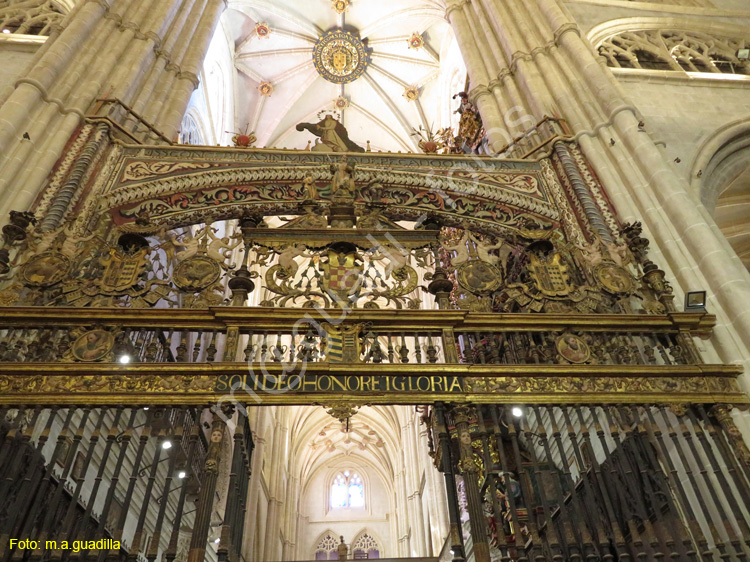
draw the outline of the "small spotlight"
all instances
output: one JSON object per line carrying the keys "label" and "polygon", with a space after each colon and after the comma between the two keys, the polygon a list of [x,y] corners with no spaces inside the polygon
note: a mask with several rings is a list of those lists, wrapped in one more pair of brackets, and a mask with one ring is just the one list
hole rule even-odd
{"label": "small spotlight", "polygon": [[220,538],[216,538],[214,541],[214,544],[217,544],[217,546],[220,542]]}
{"label": "small spotlight", "polygon": [[2,33],[9,34],[12,32],[8,29],[4,29],[3,28]]}
{"label": "small spotlight", "polygon": [[687,312],[706,312],[706,291],[694,291],[692,292],[688,292],[685,297],[685,303],[684,310]]}
{"label": "small spotlight", "polygon": [[149,409],[149,407],[144,407],[142,408],[144,411],[148,411]]}
{"label": "small spotlight", "polygon": [[180,471],[178,474],[178,478],[180,479],[184,479],[186,476],[186,471]]}
{"label": "small spotlight", "polygon": [[124,354],[119,357],[119,363],[123,364],[127,364],[131,362],[131,358],[128,354]]}
{"label": "small spotlight", "polygon": [[513,407],[512,410],[512,415],[516,417],[522,417],[523,415],[523,411],[521,408],[517,407]]}
{"label": "small spotlight", "polygon": [[162,449],[167,450],[171,448],[172,446],[172,442],[168,440],[162,443]]}

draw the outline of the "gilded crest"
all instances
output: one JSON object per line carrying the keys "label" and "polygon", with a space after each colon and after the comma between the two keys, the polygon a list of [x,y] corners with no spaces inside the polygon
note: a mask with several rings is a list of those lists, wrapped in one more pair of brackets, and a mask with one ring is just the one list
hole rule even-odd
{"label": "gilded crest", "polygon": [[115,249],[111,249],[108,256],[102,260],[104,270],[100,284],[100,289],[103,294],[117,294],[126,291],[136,285],[139,281],[141,276],[145,271],[147,265],[146,261],[147,247],[130,254],[123,255]]}
{"label": "gilded crest", "polygon": [[530,259],[529,272],[538,291],[548,297],[556,297],[565,296],[573,291],[568,272],[568,267],[562,261],[560,254],[555,251],[551,243],[546,241],[539,241],[531,245],[528,252]]}
{"label": "gilded crest", "polygon": [[70,262],[68,258],[61,254],[56,252],[45,252],[31,258],[21,269],[21,274],[25,284],[30,286],[39,287],[49,287],[63,280],[69,272]]}
{"label": "gilded crest", "polygon": [[324,290],[337,294],[341,299],[346,301],[350,295],[356,294],[361,285],[363,269],[361,259],[357,253],[356,247],[347,243],[338,243],[331,246],[327,254],[328,260],[320,264],[324,274],[323,285]]}
{"label": "gilded crest", "polygon": [[360,362],[361,347],[360,342],[360,335],[362,324],[356,324],[352,326],[336,327],[327,323],[322,325],[326,332],[326,336],[325,355],[328,362],[337,363],[356,363]]}

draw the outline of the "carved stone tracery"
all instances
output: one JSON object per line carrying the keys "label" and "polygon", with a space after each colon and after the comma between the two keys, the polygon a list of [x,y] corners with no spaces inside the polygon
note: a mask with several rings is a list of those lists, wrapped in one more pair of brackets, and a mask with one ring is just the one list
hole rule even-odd
{"label": "carved stone tracery", "polygon": [[607,61],[608,66],[616,68],[632,68],[636,69],[737,74],[750,74],[750,65],[747,60],[742,60],[737,57],[738,50],[747,47],[748,39],[718,37],[695,31],[661,29],[622,32],[604,40],[598,48],[599,52]]}

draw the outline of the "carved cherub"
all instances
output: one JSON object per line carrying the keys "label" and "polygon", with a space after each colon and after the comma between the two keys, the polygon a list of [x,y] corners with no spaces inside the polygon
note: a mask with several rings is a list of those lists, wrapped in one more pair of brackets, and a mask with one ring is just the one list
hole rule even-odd
{"label": "carved cherub", "polygon": [[468,261],[470,256],[469,255],[468,245],[469,237],[469,232],[466,230],[460,240],[455,244],[448,244],[446,240],[442,240],[442,247],[448,251],[455,251],[456,255],[451,260],[451,265],[458,266]]}
{"label": "carved cherub", "polygon": [[294,277],[299,268],[299,264],[295,260],[296,257],[310,257],[306,252],[306,245],[299,243],[301,244],[296,244],[285,247],[279,254],[278,263],[290,277]]}
{"label": "carved cherub", "polygon": [[404,248],[400,246],[381,246],[371,257],[372,260],[381,260],[385,259],[388,263],[385,269],[386,278],[390,276],[392,272],[397,271],[407,265],[408,265],[410,258],[410,253]]}
{"label": "carved cherub", "polygon": [[[226,236],[219,238],[214,234],[217,230],[209,227],[208,236],[211,240],[206,251],[207,255],[222,264],[231,257],[232,251],[242,243],[242,236],[240,232],[230,237]],[[234,238],[234,243],[230,242]]]}
{"label": "carved cherub", "polygon": [[[478,257],[483,261],[495,265],[502,261],[503,265],[511,250],[509,246],[504,247],[505,241],[501,239],[495,244],[489,244],[489,237],[477,242],[476,246]],[[490,253],[491,250],[501,249],[499,257]]]}

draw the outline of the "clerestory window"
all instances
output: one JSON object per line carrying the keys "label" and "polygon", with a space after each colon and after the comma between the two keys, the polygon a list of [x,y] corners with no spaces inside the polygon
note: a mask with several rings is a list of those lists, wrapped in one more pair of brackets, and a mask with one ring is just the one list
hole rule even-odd
{"label": "clerestory window", "polygon": [[364,490],[362,478],[357,473],[347,470],[340,473],[335,477],[331,486],[330,496],[331,508],[357,508],[364,507]]}

